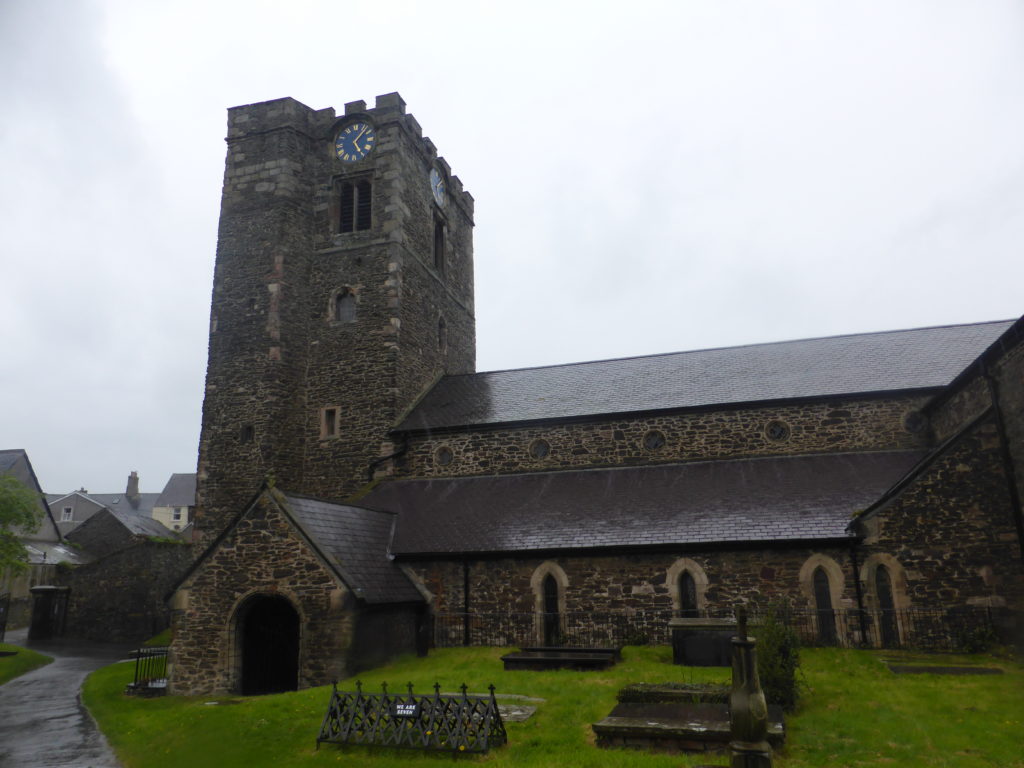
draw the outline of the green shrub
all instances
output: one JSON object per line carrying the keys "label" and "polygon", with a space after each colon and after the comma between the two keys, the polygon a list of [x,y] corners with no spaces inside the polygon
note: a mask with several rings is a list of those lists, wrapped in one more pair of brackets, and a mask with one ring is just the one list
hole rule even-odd
{"label": "green shrub", "polygon": [[998,642],[998,637],[994,629],[989,624],[979,624],[971,627],[963,626],[954,638],[955,647],[961,652],[971,654],[989,652]]}
{"label": "green shrub", "polygon": [[762,616],[753,632],[756,637],[757,667],[761,685],[768,703],[781,705],[787,712],[795,709],[798,697],[797,670],[799,666],[799,638],[786,619],[785,607],[770,606]]}

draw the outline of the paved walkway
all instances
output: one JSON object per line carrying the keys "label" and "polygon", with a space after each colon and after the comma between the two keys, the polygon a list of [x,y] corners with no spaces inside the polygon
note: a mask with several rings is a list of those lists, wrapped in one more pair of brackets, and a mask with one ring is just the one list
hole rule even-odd
{"label": "paved walkway", "polygon": [[[89,714],[81,704],[79,691],[88,672],[127,656],[125,647],[60,643],[32,644],[32,648],[55,658],[53,662],[0,686],[0,768],[121,768],[119,763]],[[5,642],[28,647],[25,630],[7,631]]]}

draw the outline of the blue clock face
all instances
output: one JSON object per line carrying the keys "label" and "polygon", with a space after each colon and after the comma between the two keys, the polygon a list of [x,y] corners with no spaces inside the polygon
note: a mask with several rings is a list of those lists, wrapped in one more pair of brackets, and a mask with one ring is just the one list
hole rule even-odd
{"label": "blue clock face", "polygon": [[429,179],[431,189],[434,199],[439,206],[443,206],[445,202],[445,187],[444,178],[436,168],[432,168],[430,172]]}
{"label": "blue clock face", "polygon": [[355,122],[347,126],[340,131],[336,140],[336,150],[338,158],[344,162],[355,162],[364,158],[371,152],[375,144],[375,134],[372,126],[365,122]]}

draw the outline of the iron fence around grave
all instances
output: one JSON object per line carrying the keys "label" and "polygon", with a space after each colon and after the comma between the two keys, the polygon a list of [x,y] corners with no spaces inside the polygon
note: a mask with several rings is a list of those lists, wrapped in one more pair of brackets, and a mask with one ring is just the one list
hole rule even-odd
{"label": "iron fence around grave", "polygon": [[167,665],[168,647],[144,647],[132,651],[135,661],[134,681],[126,686],[126,693],[137,695],[161,695],[166,693],[167,683]]}
{"label": "iron fence around grave", "polygon": [[[978,651],[1000,638],[1002,626],[1010,623],[1007,614],[980,607],[936,609],[918,608],[888,611],[848,609],[825,611],[781,607],[774,610],[778,619],[794,629],[803,645],[857,648],[902,648],[933,651]],[[552,613],[451,613],[434,615],[433,642],[435,647],[480,646],[518,647],[559,645],[581,647],[597,647],[672,643],[668,620],[681,612],[669,610],[635,611]],[[700,611],[700,617],[715,618],[732,617],[732,609]],[[767,611],[764,607],[747,606],[753,624]]]}
{"label": "iron fence around grave", "polygon": [[433,695],[416,695],[412,683],[407,683],[407,693],[390,693],[385,682],[379,694],[363,692],[361,682],[356,681],[356,691],[338,691],[336,683],[332,685],[332,694],[317,740],[317,749],[323,742],[370,746],[442,751],[480,753],[507,743],[507,736],[497,704],[494,685],[489,685],[489,695],[468,694],[466,684],[461,685],[459,694],[441,694],[440,684],[435,683]]}

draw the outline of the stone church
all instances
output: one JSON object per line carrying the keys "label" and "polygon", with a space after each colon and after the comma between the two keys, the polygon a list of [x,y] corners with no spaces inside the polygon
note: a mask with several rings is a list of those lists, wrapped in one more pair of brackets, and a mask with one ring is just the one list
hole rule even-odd
{"label": "stone church", "polygon": [[263,692],[322,684],[452,634],[462,642],[560,642],[583,622],[610,637],[660,637],[666,615],[727,615],[738,601],[758,607],[779,600],[806,611],[820,638],[882,645],[921,630],[914,616],[998,612],[1003,630],[1017,631],[1024,602],[1024,320],[904,330],[485,373],[475,373],[473,200],[396,93],[334,109],[313,110],[290,98],[229,109],[226,162],[210,322],[209,358],[199,456],[196,559],[173,594],[172,690],[180,693]]}

